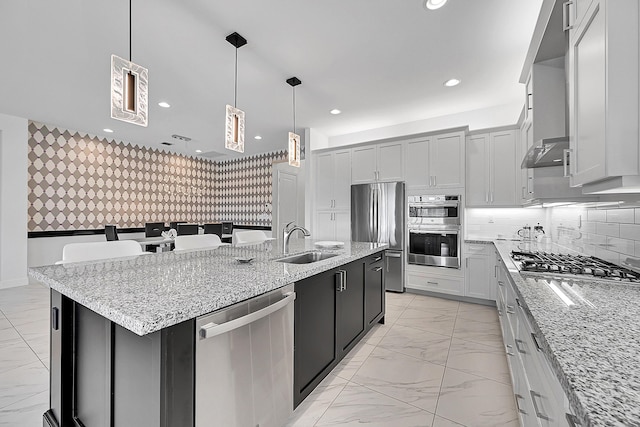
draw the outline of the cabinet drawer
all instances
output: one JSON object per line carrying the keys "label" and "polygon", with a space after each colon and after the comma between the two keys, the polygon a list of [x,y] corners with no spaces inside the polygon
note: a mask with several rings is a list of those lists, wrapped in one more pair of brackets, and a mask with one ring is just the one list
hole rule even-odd
{"label": "cabinet drawer", "polygon": [[423,290],[450,294],[461,295],[463,292],[463,278],[455,278],[431,276],[427,276],[409,272],[407,274],[407,287]]}

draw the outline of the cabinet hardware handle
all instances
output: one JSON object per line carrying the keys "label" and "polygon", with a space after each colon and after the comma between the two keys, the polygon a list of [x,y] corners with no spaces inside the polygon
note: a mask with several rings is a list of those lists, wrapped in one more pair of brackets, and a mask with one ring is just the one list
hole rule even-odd
{"label": "cabinet hardware handle", "polygon": [[376,272],[379,272],[383,270],[383,267],[377,267],[373,270]]}
{"label": "cabinet hardware handle", "polygon": [[533,186],[533,176],[529,176],[528,178],[527,185],[527,189],[529,194],[533,194],[534,193]]}
{"label": "cabinet hardware handle", "polygon": [[531,110],[534,108],[531,105],[530,99],[532,99],[532,93],[528,93],[527,96],[527,110]]}
{"label": "cabinet hardware handle", "polygon": [[509,356],[514,356],[514,353],[510,351],[507,350],[506,354]]}
{"label": "cabinet hardware handle", "polygon": [[525,192],[526,188],[524,186],[521,188],[522,192],[522,199],[525,199],[526,197],[526,193],[525,195],[526,191]]}
{"label": "cabinet hardware handle", "polygon": [[378,256],[380,257],[376,257],[371,263],[374,263],[379,261],[382,260],[382,256]]}
{"label": "cabinet hardware handle", "polygon": [[519,394],[515,394],[516,400],[516,404],[517,410],[518,412],[526,415],[526,412],[522,409],[521,408],[519,403],[519,399],[524,399],[524,397]]}
{"label": "cabinet hardware handle", "polygon": [[434,187],[437,186],[437,177],[435,174],[433,177],[434,185]]}
{"label": "cabinet hardware handle", "polygon": [[566,419],[570,427],[577,427],[581,425],[576,416],[572,414],[568,413],[566,413]]}
{"label": "cabinet hardware handle", "polygon": [[540,411],[536,402],[536,397],[542,397],[542,395],[530,389],[530,393],[532,400],[534,408],[534,411],[537,417],[544,420],[551,421],[551,420],[552,419],[545,415]]}
{"label": "cabinet hardware handle", "polygon": [[224,323],[218,324],[213,322],[203,325],[199,331],[200,340],[209,338],[240,328],[265,317],[279,310],[291,302],[295,300],[296,296],[295,292],[289,292],[282,295],[284,298],[268,306],[257,311],[236,319]]}
{"label": "cabinet hardware handle", "polygon": [[494,194],[492,190],[490,193],[489,191],[490,197],[490,202],[493,203],[494,201]]}
{"label": "cabinet hardware handle", "polygon": [[469,267],[468,264],[469,258],[465,258],[465,266],[468,270]]}
{"label": "cabinet hardware handle", "polygon": [[485,203],[488,203],[489,199],[488,201],[488,192],[485,192]]}
{"label": "cabinet hardware handle", "polygon": [[336,285],[336,289],[338,292],[342,292],[346,290],[347,289],[347,285],[346,280],[347,282],[346,271],[344,270],[338,270],[336,274],[337,274],[338,278],[338,282]]}
{"label": "cabinet hardware handle", "polygon": [[563,3],[563,30],[566,31],[572,29],[573,29],[573,24],[569,21],[571,21],[569,10],[570,5],[573,5],[573,1],[567,1]]}
{"label": "cabinet hardware handle", "polygon": [[502,281],[498,281],[498,285],[500,286],[504,286],[504,283]]}
{"label": "cabinet hardware handle", "polygon": [[501,316],[502,316],[502,310],[498,309],[497,312],[498,310],[498,315]]}
{"label": "cabinet hardware handle", "polygon": [[497,271],[498,267],[496,264],[494,267],[494,277],[497,277]]}
{"label": "cabinet hardware handle", "polygon": [[535,334],[535,333],[532,332],[531,335],[531,337],[538,351],[542,351],[542,349],[539,343]]}
{"label": "cabinet hardware handle", "polygon": [[520,345],[525,343],[521,340],[517,339],[515,339],[515,344],[516,348],[519,353],[526,354],[526,351],[521,348]]}
{"label": "cabinet hardware handle", "polygon": [[514,308],[515,307],[511,305],[507,305],[506,307],[507,309],[507,313],[512,314],[514,314],[515,313]]}
{"label": "cabinet hardware handle", "polygon": [[570,158],[572,150],[570,149],[563,149],[563,157],[562,161],[563,165],[563,176],[566,177],[570,177],[570,172],[568,167],[570,163]]}
{"label": "cabinet hardware handle", "polygon": [[438,283],[439,282],[433,282],[427,281],[428,284],[436,285],[437,287]]}
{"label": "cabinet hardware handle", "polygon": [[522,307],[522,306],[519,299],[517,298],[515,299],[518,306],[521,307]]}

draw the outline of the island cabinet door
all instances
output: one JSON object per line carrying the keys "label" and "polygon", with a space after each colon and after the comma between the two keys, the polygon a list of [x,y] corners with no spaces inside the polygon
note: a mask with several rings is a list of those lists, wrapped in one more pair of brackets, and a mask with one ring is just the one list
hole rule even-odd
{"label": "island cabinet door", "polygon": [[385,299],[384,270],[384,260],[383,251],[366,259],[365,284],[365,314],[366,326],[369,327],[384,316]]}
{"label": "island cabinet door", "polygon": [[296,298],[295,303],[294,338],[294,406],[298,405],[317,385],[333,367],[337,359],[336,342],[336,285],[341,275],[337,270],[331,270],[313,276],[295,283]]}
{"label": "island cabinet door", "polygon": [[342,289],[338,289],[337,308],[337,333],[338,349],[339,353],[338,358],[341,359],[357,342],[357,338],[365,331],[364,310],[364,272],[365,264],[364,260],[359,260],[340,267],[339,272],[343,274],[342,281]]}

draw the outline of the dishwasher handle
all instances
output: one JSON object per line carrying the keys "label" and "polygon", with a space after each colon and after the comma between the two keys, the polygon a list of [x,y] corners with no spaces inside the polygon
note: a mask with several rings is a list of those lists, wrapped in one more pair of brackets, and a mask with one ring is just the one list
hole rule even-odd
{"label": "dishwasher handle", "polygon": [[214,337],[231,331],[247,325],[265,317],[279,310],[295,300],[296,296],[296,292],[287,292],[284,298],[264,308],[239,318],[220,324],[212,322],[202,326],[199,333],[200,340]]}

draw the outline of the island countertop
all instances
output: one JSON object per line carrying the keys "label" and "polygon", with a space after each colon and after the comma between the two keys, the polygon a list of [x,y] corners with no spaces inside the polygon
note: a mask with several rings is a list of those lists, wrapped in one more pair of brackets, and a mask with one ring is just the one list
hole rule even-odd
{"label": "island countertop", "polygon": [[[214,311],[367,256],[387,248],[387,244],[352,242],[345,242],[344,248],[323,251],[336,253],[337,256],[309,264],[291,264],[274,261],[283,256],[282,240],[274,240],[258,245],[238,248],[222,246],[216,249],[179,253],[170,252],[92,262],[77,263],[29,268],[29,275],[33,278],[121,326],[141,336]],[[311,239],[291,239],[289,253],[293,254],[317,249]],[[254,258],[250,263],[239,263],[238,258]]]}
{"label": "island countertop", "polygon": [[556,295],[540,276],[520,273],[509,255],[512,250],[540,250],[567,253],[577,252],[554,244],[539,244],[526,242],[494,241],[498,251],[508,270],[524,309],[536,332],[541,339],[541,347],[583,426],[640,426],[640,285],[635,283],[608,282],[585,279],[569,279],[556,275],[558,282],[568,284],[561,286],[575,305],[568,306]]}

